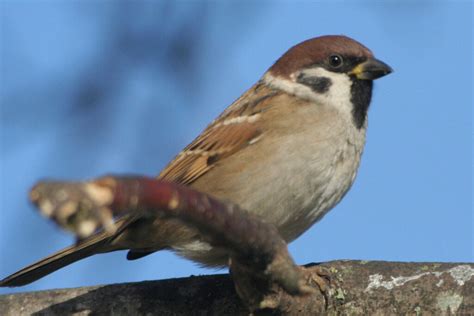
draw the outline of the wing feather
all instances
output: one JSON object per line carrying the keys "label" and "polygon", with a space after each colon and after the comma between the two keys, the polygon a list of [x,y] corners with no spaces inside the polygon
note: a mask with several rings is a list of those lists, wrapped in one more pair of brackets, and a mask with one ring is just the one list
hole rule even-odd
{"label": "wing feather", "polygon": [[177,182],[184,184],[190,184],[215,166],[224,158],[249,145],[254,140],[262,134],[259,122],[260,114],[271,106],[271,100],[278,92],[270,89],[259,82],[237,100],[228,108],[214,121],[191,143],[171,161],[169,165],[162,171],[158,177],[165,180]]}

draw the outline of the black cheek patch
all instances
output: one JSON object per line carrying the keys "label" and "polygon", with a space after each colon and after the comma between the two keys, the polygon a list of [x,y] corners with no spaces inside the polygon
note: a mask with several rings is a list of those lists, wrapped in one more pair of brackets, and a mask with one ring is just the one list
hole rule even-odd
{"label": "black cheek patch", "polygon": [[332,82],[329,78],[325,77],[318,77],[308,76],[303,73],[301,73],[297,78],[297,82],[305,85],[311,88],[314,92],[319,93],[323,93],[327,92],[332,84]]}

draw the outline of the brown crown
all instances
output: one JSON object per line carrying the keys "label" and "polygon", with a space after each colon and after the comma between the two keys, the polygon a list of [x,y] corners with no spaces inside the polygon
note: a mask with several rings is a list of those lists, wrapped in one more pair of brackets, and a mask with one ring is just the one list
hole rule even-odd
{"label": "brown crown", "polygon": [[358,42],[346,36],[328,35],[310,39],[302,42],[292,47],[281,57],[280,57],[269,70],[270,73],[275,76],[289,77],[290,74],[296,71],[314,64],[324,61],[332,54],[337,54],[354,57],[365,57],[369,58],[373,56],[372,52],[367,48]]}

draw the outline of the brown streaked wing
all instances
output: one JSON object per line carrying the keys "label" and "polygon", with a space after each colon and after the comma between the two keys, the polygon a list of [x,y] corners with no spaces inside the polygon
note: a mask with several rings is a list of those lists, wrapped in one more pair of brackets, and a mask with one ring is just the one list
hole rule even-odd
{"label": "brown streaked wing", "polygon": [[259,119],[259,114],[271,106],[271,100],[278,92],[267,87],[260,83],[258,83],[238,99],[228,108],[214,121],[191,143],[177,156],[172,160],[164,170],[160,173],[159,178],[165,180],[177,182],[184,184],[190,184],[215,166],[217,162],[237,151],[246,147],[254,139],[262,133],[258,123]]}

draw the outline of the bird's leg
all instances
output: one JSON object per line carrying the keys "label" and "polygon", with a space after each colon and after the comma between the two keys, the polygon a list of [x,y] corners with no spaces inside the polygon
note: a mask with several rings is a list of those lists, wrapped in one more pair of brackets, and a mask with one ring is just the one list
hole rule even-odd
{"label": "bird's leg", "polygon": [[310,293],[313,289],[307,283],[303,270],[295,264],[288,252],[286,244],[273,225],[231,203],[221,201],[208,195],[178,184],[145,177],[121,177],[108,176],[85,182],[41,182],[34,187],[30,194],[31,199],[44,215],[50,218],[63,228],[73,232],[80,238],[88,237],[98,230],[104,229],[112,232],[116,229],[112,218],[129,215],[137,218],[155,216],[178,218],[185,224],[195,228],[199,231],[203,239],[212,245],[227,249],[230,255],[230,266],[238,292],[251,309],[265,308],[278,306],[278,294],[281,287],[289,295]]}

